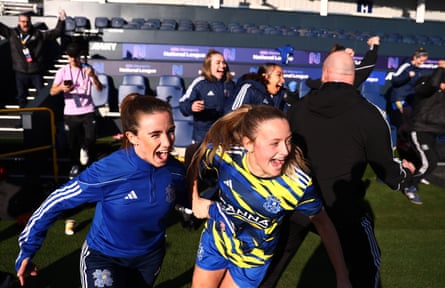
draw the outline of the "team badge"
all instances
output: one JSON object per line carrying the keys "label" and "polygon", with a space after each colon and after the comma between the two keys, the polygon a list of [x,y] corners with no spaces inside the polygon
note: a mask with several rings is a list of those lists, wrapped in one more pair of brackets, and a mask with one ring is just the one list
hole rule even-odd
{"label": "team badge", "polygon": [[280,201],[276,198],[272,196],[269,196],[266,200],[263,206],[268,212],[275,214],[279,213],[282,209],[282,208],[280,205]]}
{"label": "team badge", "polygon": [[111,287],[113,284],[113,280],[111,276],[111,272],[110,271],[106,269],[102,270],[97,269],[93,274],[95,281],[94,283],[95,287]]}

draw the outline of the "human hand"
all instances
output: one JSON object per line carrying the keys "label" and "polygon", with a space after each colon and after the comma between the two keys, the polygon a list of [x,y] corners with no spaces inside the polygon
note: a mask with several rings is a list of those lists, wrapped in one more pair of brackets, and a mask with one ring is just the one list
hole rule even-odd
{"label": "human hand", "polygon": [[355,51],[351,48],[346,48],[344,51],[352,57],[354,57],[355,53]]}
{"label": "human hand", "polygon": [[373,36],[369,38],[367,42],[368,46],[372,47],[372,46],[376,45],[380,45],[380,37],[378,36]]}
{"label": "human hand", "polygon": [[200,112],[204,110],[205,109],[204,100],[198,100],[193,102],[191,108],[192,112]]}
{"label": "human hand", "polygon": [[209,208],[212,203],[212,201],[204,198],[198,197],[197,197],[192,200],[192,208],[193,214],[196,218],[201,219],[210,218],[209,213]]}
{"label": "human hand", "polygon": [[402,161],[402,167],[406,168],[407,169],[412,173],[410,174],[414,174],[416,169],[415,165],[411,162],[408,161],[404,159]]}
{"label": "human hand", "polygon": [[443,68],[445,68],[445,60],[439,60],[438,63],[438,67]]}
{"label": "human hand", "polygon": [[59,9],[59,19],[63,21],[66,19],[66,13],[64,9]]}
{"label": "human hand", "polygon": [[339,288],[351,288],[353,287],[348,278],[344,279],[337,279],[337,283],[336,287]]}
{"label": "human hand", "polygon": [[38,269],[37,266],[30,262],[30,258],[25,258],[22,262],[18,271],[17,272],[17,276],[19,280],[21,286],[24,286],[25,284],[25,276],[28,274],[32,276],[37,276],[38,272],[37,274]]}

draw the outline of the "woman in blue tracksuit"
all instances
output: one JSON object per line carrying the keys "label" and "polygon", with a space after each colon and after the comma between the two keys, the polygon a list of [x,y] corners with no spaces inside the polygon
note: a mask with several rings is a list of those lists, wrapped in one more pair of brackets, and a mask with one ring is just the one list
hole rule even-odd
{"label": "woman in blue tracksuit", "polygon": [[192,138],[195,143],[201,142],[212,124],[223,115],[226,102],[229,98],[234,88],[234,83],[230,72],[224,57],[220,52],[212,49],[207,54],[203,62],[202,70],[200,76],[193,80],[183,97],[179,100],[180,110],[186,116],[193,115],[194,123],[193,136]]}
{"label": "woman in blue tracksuit", "polygon": [[51,225],[64,211],[88,203],[96,203],[96,209],[92,224],[82,248],[80,260],[80,270],[82,287],[128,287],[125,282],[126,272],[129,268],[139,272],[145,283],[138,287],[151,287],[159,272],[165,251],[165,233],[167,225],[167,216],[174,206],[185,194],[185,172],[182,164],[170,156],[170,152],[173,148],[175,128],[169,104],[154,97],[143,96],[136,94],[129,94],[121,104],[122,127],[125,135],[123,148],[94,163],[79,175],[51,193],[48,197],[34,213],[19,238],[20,252],[16,261],[17,275],[23,287],[26,274],[37,275],[37,268],[31,261],[44,240],[47,231]]}
{"label": "woman in blue tracksuit", "polygon": [[236,110],[244,104],[261,105],[269,105],[286,112],[288,108],[288,104],[285,99],[286,97],[286,89],[282,88],[285,82],[282,68],[279,64],[273,63],[265,63],[259,67],[257,72],[245,74],[237,83],[235,90],[234,96],[226,107],[226,113]]}

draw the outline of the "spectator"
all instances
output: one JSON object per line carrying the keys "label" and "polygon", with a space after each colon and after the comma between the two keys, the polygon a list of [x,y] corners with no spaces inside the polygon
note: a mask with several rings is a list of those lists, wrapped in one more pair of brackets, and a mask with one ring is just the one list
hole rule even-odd
{"label": "spectator", "polygon": [[55,29],[43,32],[34,27],[31,22],[31,16],[26,13],[19,14],[18,19],[18,26],[12,29],[0,22],[0,35],[6,37],[10,44],[12,63],[15,74],[17,94],[17,100],[20,107],[25,107],[27,103],[28,88],[34,87],[38,91],[43,88],[43,72],[46,67],[45,58],[45,44],[50,41],[62,36],[65,25],[66,14],[64,10],[59,10],[59,18]]}
{"label": "spectator", "polygon": [[[393,189],[402,190],[410,185],[411,175],[414,170],[414,165],[406,161],[398,162],[393,157],[389,127],[381,112],[361,95],[354,86],[355,66],[352,58],[346,51],[336,51],[327,56],[322,69],[322,87],[318,90],[314,90],[291,108],[288,114],[293,137],[306,154],[313,173],[315,183],[321,193],[326,210],[337,230],[341,242],[351,281],[353,287],[379,287],[380,251],[375,238],[372,211],[365,199],[367,184],[361,180],[369,163],[378,177]],[[280,255],[289,261],[301,244],[311,228],[305,216],[295,212],[291,217],[287,238],[281,238],[285,243],[279,244],[285,249],[273,259],[279,262]],[[288,262],[284,262],[283,266],[268,273],[276,273],[269,278],[278,279]],[[270,280],[261,287],[274,287]]]}
{"label": "spectator", "polygon": [[207,54],[203,62],[201,75],[192,81],[186,92],[180,100],[180,110],[186,116],[193,115],[194,122],[193,139],[195,143],[201,142],[209,128],[217,119],[223,115],[225,103],[230,96],[234,87],[231,74],[223,55],[218,51],[211,49]]}
{"label": "spectator", "polygon": [[412,129],[410,134],[412,145],[418,159],[413,159],[417,166],[416,175],[421,180],[427,178],[436,167],[439,160],[439,154],[437,150],[437,136],[445,134],[445,60],[440,60],[438,67],[431,76],[424,79],[414,88],[416,92],[413,103],[413,121],[411,125]]}
{"label": "spectator", "polygon": [[155,97],[130,94],[123,101],[121,105],[122,128],[124,132],[123,148],[100,160],[95,162],[73,179],[50,194],[32,216],[19,238],[20,252],[16,261],[17,275],[23,287],[26,274],[37,275],[37,267],[30,261],[41,246],[48,228],[64,211],[88,203],[96,203],[95,215],[83,246],[80,259],[82,287],[98,287],[97,281],[111,287],[136,287],[125,284],[126,269],[137,271],[144,280],[144,285],[139,287],[152,287],[161,266],[165,252],[165,236],[167,224],[167,216],[177,202],[185,197],[185,169],[179,161],[168,154],[173,149],[175,128],[170,105]]}
{"label": "spectator", "polygon": [[408,146],[409,140],[409,129],[410,118],[412,111],[412,102],[415,92],[414,88],[419,79],[427,74],[425,70],[421,66],[425,63],[428,58],[427,50],[420,48],[415,51],[410,60],[402,64],[392,76],[391,81],[391,86],[388,92],[388,100],[387,111],[391,124],[397,128],[397,148],[400,155],[405,158],[405,155],[409,153],[410,147]]}
{"label": "spectator", "polygon": [[57,71],[52,85],[50,91],[51,96],[63,95],[65,104],[64,109],[64,121],[69,130],[69,143],[71,158],[73,165],[70,172],[70,178],[74,177],[80,170],[80,165],[86,166],[92,158],[92,147],[95,142],[96,136],[95,124],[96,122],[95,109],[91,94],[91,89],[102,90],[102,84],[98,79],[93,68],[87,64],[82,64],[80,60],[81,54],[80,46],[76,42],[72,42],[67,45],[66,50],[69,63],[62,67]]}
{"label": "spectator", "polygon": [[[258,287],[265,274],[277,244],[280,225],[285,214],[289,211],[298,210],[311,219],[319,232],[337,273],[337,287],[351,287],[349,281],[337,235],[313,188],[311,178],[305,173],[306,167],[299,149],[291,149],[291,132],[284,113],[278,109],[267,105],[245,105],[221,118],[212,126],[194,157],[189,172],[189,182],[193,184],[192,195],[193,211],[196,217],[207,219],[198,250],[192,283],[194,287]],[[219,191],[212,201],[199,196],[198,185],[202,188],[202,181],[210,182],[209,187]]]}
{"label": "spectator", "polygon": [[232,101],[228,103],[226,110],[228,112],[235,110],[244,104],[260,105],[261,104],[273,106],[283,111],[287,111],[287,102],[285,101],[286,91],[283,87],[285,80],[284,80],[282,67],[278,64],[274,63],[265,63],[259,67],[257,73],[249,73],[244,75],[237,83]]}
{"label": "spectator", "polygon": [[[373,70],[375,66],[377,59],[378,55],[378,51],[380,44],[380,36],[371,36],[367,41],[367,45],[369,46],[369,50],[365,54],[362,60],[359,65],[355,66],[355,74],[353,86],[357,88],[367,79]],[[348,48],[338,44],[335,44],[331,49],[329,53],[332,53],[336,51],[344,51],[354,58],[355,52],[352,48]],[[320,79],[313,79],[309,78],[306,82],[307,86],[312,89],[319,89],[322,83]]]}

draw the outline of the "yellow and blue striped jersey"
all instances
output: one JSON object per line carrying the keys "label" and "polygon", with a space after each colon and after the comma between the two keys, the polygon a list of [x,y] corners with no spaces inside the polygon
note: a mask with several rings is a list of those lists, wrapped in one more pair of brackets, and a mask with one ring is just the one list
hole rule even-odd
{"label": "yellow and blue striped jersey", "polygon": [[203,162],[205,169],[215,170],[218,177],[217,182],[219,193],[217,199],[210,207],[209,213],[211,218],[207,221],[204,233],[211,233],[214,239],[215,246],[220,254],[238,266],[243,268],[256,267],[265,264],[272,256],[278,240],[279,227],[286,212],[298,210],[308,216],[318,214],[322,207],[322,203],[313,187],[311,177],[296,167],[293,175],[287,175],[271,178],[260,178],[253,175],[249,172],[246,162],[246,151],[241,147],[233,147],[223,154],[219,151],[214,155],[213,159],[209,159],[210,148],[207,152],[207,160]]}

